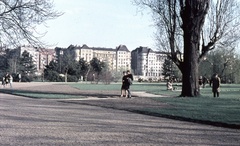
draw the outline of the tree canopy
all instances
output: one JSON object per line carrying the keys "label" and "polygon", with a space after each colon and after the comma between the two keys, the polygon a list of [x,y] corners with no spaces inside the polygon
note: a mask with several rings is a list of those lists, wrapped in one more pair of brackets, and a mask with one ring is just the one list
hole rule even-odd
{"label": "tree canopy", "polygon": [[198,68],[199,64],[210,51],[220,46],[224,47],[235,47],[236,43],[239,41],[240,35],[237,30],[240,28],[239,5],[236,0],[157,0],[135,0],[135,3],[143,9],[148,8],[152,11],[154,20],[157,30],[156,37],[159,48],[169,54],[169,58],[178,66],[182,73],[182,91],[181,96],[197,96],[200,94],[198,81],[199,77],[199,73]]}
{"label": "tree canopy", "polygon": [[0,35],[0,43],[8,46],[15,46],[21,44],[22,42],[27,43],[29,43],[35,45],[42,45],[42,44],[39,38],[45,35],[43,34],[45,33],[41,34],[39,33],[36,28],[37,25],[43,24],[48,20],[54,19],[62,15],[62,13],[55,11],[54,8],[53,2],[50,0],[0,0]]}

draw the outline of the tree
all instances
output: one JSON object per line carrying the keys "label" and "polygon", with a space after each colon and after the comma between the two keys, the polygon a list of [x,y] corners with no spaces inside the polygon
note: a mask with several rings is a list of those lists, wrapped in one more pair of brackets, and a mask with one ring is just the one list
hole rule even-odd
{"label": "tree", "polygon": [[16,74],[19,70],[19,56],[20,52],[19,51],[14,49],[15,50],[3,48],[0,51],[0,68],[1,68],[0,72],[0,76],[3,77],[7,72],[11,74],[13,76],[14,82],[16,78]]}
{"label": "tree", "polygon": [[211,77],[213,73],[218,73],[219,77],[221,78],[221,82],[224,83],[236,83],[238,80],[238,74],[240,70],[239,67],[239,59],[237,54],[234,49],[228,50],[230,49],[222,49],[224,48],[216,50],[215,50],[209,53],[204,60],[200,63],[199,68],[200,75],[203,75],[209,78]]}
{"label": "tree", "polygon": [[100,60],[95,57],[90,61],[90,64],[93,70],[94,71],[99,75],[105,66],[105,63],[100,61]]}
{"label": "tree", "polygon": [[86,79],[85,78],[87,73],[89,69],[89,64],[82,58],[81,58],[78,63],[78,75],[79,77],[83,77],[84,82]]}
{"label": "tree", "polygon": [[20,55],[20,50],[16,49],[6,49],[6,54],[7,64],[8,68],[7,66],[7,71],[11,73],[17,73],[19,70],[19,66],[20,66],[19,62],[20,58],[19,53]]}
{"label": "tree", "polygon": [[[77,71],[78,73],[77,68],[78,64],[76,60],[75,59],[74,60],[75,56],[71,51],[71,50],[66,49],[68,50],[64,50],[64,52],[62,56],[59,56],[62,58],[58,58],[62,60],[59,60],[59,64],[61,69],[60,71],[62,71],[59,73],[64,73],[65,75],[65,82],[70,81],[76,81],[78,80],[76,76],[77,76]],[[68,78],[68,74],[69,76],[71,78]],[[74,76],[76,77],[71,77]]]}
{"label": "tree", "polygon": [[99,76],[102,72],[105,67],[107,67],[106,64],[95,57],[90,61],[90,64],[91,66],[89,71],[92,73],[92,79],[93,77],[92,81],[95,81],[96,77],[98,80],[97,80],[98,82],[100,78],[99,77]]}
{"label": "tree", "polygon": [[208,52],[221,45],[234,45],[239,39],[240,35],[236,33],[240,26],[239,8],[238,3],[234,0],[160,0],[159,1],[153,0],[135,0],[135,3],[143,8],[147,7],[151,9],[155,23],[159,33],[157,33],[157,41],[164,51],[168,52],[171,59],[178,67],[182,73],[182,89],[181,96],[194,97],[200,94],[198,81],[199,77],[199,72],[198,67],[200,62],[201,62]]}
{"label": "tree", "polygon": [[48,66],[47,64],[46,67],[44,70],[44,79],[47,79],[45,80],[56,82],[65,80],[60,76],[59,77],[58,68],[59,68],[57,63],[53,61],[51,61]]}
{"label": "tree", "polygon": [[[67,78],[65,78],[69,82],[77,82],[81,76],[85,77],[89,67],[89,65],[82,57],[77,63],[74,58],[72,53],[68,50],[65,50],[64,54],[63,54],[60,56],[58,61],[51,61],[49,65],[47,65],[45,70],[44,71],[44,78],[50,81],[64,81],[63,79],[67,74]],[[66,75],[63,75],[64,74]],[[85,78],[84,79],[85,81]]]}
{"label": "tree", "polygon": [[6,50],[2,48],[1,47],[0,54],[0,69],[1,67],[0,74],[2,78],[6,73],[7,67],[8,69],[7,57]]}
{"label": "tree", "polygon": [[163,75],[165,79],[172,79],[174,81],[179,81],[181,77],[181,74],[179,70],[175,64],[168,58],[167,57],[164,61],[162,69],[163,71],[162,75]]}
{"label": "tree", "polygon": [[58,12],[53,9],[53,4],[51,1],[47,0],[0,0],[0,8],[1,6],[0,15],[0,24],[1,22],[0,29],[0,41],[1,45],[3,43],[8,46],[21,44],[21,42],[27,43],[25,42],[27,42],[34,45],[40,45],[42,44],[39,39],[41,37],[45,35],[37,32],[36,27],[38,25],[42,24],[46,21],[49,20],[54,19],[62,15],[63,14]]}
{"label": "tree", "polygon": [[163,71],[162,76],[163,74],[165,79],[166,78],[170,79],[173,74],[172,70],[172,66],[173,64],[171,60],[169,59],[165,59],[164,62],[162,69]]}
{"label": "tree", "polygon": [[33,79],[34,74],[35,76],[36,67],[34,63],[31,55],[25,50],[22,54],[21,58],[20,56],[19,69],[22,76],[22,81],[32,81]]}

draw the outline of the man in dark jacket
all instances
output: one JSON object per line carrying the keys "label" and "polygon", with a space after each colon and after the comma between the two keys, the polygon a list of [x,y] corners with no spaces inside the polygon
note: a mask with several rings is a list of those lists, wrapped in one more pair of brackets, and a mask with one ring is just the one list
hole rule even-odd
{"label": "man in dark jacket", "polygon": [[124,96],[128,97],[127,96],[126,90],[128,89],[127,81],[127,79],[126,75],[127,75],[125,71],[123,71],[122,83],[121,90],[121,97],[126,97]]}
{"label": "man in dark jacket", "polygon": [[214,74],[210,82],[210,86],[212,86],[212,88],[213,96],[216,97],[216,96],[219,97],[220,88],[220,84],[221,82],[219,76],[218,78],[218,74]]}
{"label": "man in dark jacket", "polygon": [[131,86],[133,79],[133,75],[129,72],[131,71],[127,70],[127,75],[126,75],[128,82],[127,83],[128,87],[127,90],[128,94],[127,98],[131,98],[130,84]]}

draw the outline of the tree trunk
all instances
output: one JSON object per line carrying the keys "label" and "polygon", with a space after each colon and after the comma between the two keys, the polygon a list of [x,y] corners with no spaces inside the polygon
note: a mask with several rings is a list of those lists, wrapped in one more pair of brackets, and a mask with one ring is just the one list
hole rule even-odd
{"label": "tree trunk", "polygon": [[207,13],[209,2],[209,0],[186,0],[185,3],[185,7],[181,14],[182,19],[183,21],[184,41],[184,60],[182,70],[183,77],[182,80],[183,80],[182,91],[181,96],[186,97],[194,97],[199,95],[200,94],[199,89],[199,82],[198,84],[199,73],[198,69],[199,63],[199,56],[200,38],[201,32],[204,22],[205,16]]}
{"label": "tree trunk", "polygon": [[182,92],[181,96],[185,96],[190,97],[198,96],[199,94],[198,74],[198,55],[199,57],[198,48],[199,48],[195,42],[194,44],[192,39],[196,39],[196,35],[192,37],[191,33],[189,34],[184,36],[184,58],[183,69],[182,74],[183,74],[182,78],[183,78]]}

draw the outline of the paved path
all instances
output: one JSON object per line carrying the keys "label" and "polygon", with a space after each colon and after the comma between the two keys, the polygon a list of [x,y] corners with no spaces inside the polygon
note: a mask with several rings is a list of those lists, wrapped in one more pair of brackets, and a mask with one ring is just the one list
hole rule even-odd
{"label": "paved path", "polygon": [[[83,145],[85,146],[100,145],[104,146],[109,145],[116,145],[133,146],[137,145],[141,146],[152,145],[205,145],[221,145],[225,146],[227,145],[238,146],[240,142],[240,130],[230,129],[174,120],[138,114],[119,109],[117,110],[113,108],[104,108],[101,106],[91,105],[94,101],[96,104],[99,99],[83,100],[85,101],[63,100],[31,99],[22,97],[4,94],[0,94],[0,145],[19,145],[17,146],[25,145],[42,145],[46,146],[59,145]],[[119,98],[108,98],[100,100],[112,101],[113,100],[119,101],[117,106],[139,100],[139,104],[141,104],[142,98],[137,98],[128,100]],[[131,104],[126,105],[131,107]],[[41,87],[39,85],[34,87]]]}

